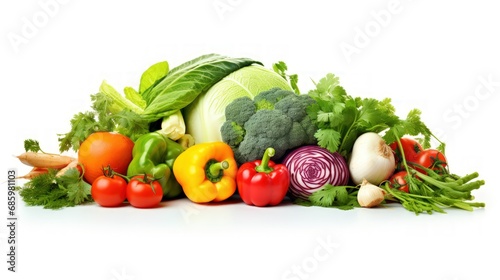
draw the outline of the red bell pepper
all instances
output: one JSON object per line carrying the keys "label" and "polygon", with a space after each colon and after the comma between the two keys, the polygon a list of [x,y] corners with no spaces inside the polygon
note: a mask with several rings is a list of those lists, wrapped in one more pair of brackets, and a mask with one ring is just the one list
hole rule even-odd
{"label": "red bell pepper", "polygon": [[236,181],[239,194],[243,201],[247,204],[261,207],[266,206],[275,206],[282,202],[286,195],[287,194],[290,182],[290,176],[288,168],[282,164],[277,164],[270,160],[270,157],[274,156],[275,150],[272,148],[267,148],[264,154],[262,160],[256,160],[251,162],[247,162],[241,165],[237,172]]}

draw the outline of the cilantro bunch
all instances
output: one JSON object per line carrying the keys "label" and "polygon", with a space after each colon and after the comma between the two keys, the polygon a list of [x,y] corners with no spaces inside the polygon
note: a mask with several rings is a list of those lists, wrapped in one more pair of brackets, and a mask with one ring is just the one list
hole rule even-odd
{"label": "cilantro bunch", "polygon": [[421,119],[421,111],[417,109],[411,110],[405,119],[401,119],[396,113],[395,107],[392,105],[390,97],[379,100],[372,98],[365,98],[355,97],[348,95],[345,89],[340,85],[338,77],[333,74],[329,73],[317,83],[315,83],[316,88],[307,93],[317,102],[308,107],[307,111],[309,116],[314,122],[318,128],[315,136],[318,141],[318,145],[332,152],[339,152],[342,156],[347,157],[351,151],[355,141],[362,133],[370,132],[383,133],[384,140],[388,143],[396,141],[395,135],[410,135],[423,137],[422,141],[423,147],[430,147],[431,138],[435,137]]}

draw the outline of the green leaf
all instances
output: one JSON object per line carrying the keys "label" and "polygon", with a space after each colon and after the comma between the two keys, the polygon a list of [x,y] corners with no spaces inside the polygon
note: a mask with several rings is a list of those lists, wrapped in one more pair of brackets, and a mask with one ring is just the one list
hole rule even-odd
{"label": "green leaf", "polygon": [[328,149],[332,153],[337,151],[340,144],[341,136],[339,132],[335,130],[330,128],[325,128],[327,129],[318,129],[314,135],[318,140],[318,144],[320,147]]}
{"label": "green leaf", "polygon": [[309,200],[313,206],[328,207],[334,207],[345,210],[353,209],[355,207],[359,207],[359,203],[357,201],[357,188],[350,186],[335,186],[328,184],[319,190],[313,193],[309,196]]}
{"label": "green leaf", "polygon": [[59,151],[62,152],[72,149],[76,152],[79,148],[81,143],[92,133],[98,131],[106,131],[105,124],[100,123],[96,118],[95,112],[81,112],[74,115],[70,122],[71,126],[71,130],[64,134],[58,134],[59,147]]}
{"label": "green leaf", "polygon": [[154,85],[168,74],[169,70],[169,65],[167,61],[163,61],[154,64],[147,69],[142,75],[140,81],[139,90],[139,94],[141,94],[149,88]]}
{"label": "green leaf", "polygon": [[124,90],[125,97],[133,103],[142,109],[143,109],[146,107],[146,103],[142,98],[142,97],[134,88],[130,87],[125,87]]}
{"label": "green leaf", "polygon": [[100,93],[101,93],[109,97],[112,101],[107,110],[111,113],[117,113],[123,110],[127,109],[139,114],[142,113],[142,109],[131,101],[121,94],[115,89],[105,81],[103,81],[99,89]]}
{"label": "green leaf", "polygon": [[79,181],[71,184],[70,183],[67,187],[68,193],[68,200],[76,205],[81,204],[88,201],[91,201],[90,196],[91,198],[91,185],[86,182],[82,180]]}
{"label": "green leaf", "polygon": [[359,120],[358,118],[359,126],[359,130],[363,131],[379,132],[396,124],[400,120],[394,113],[394,107],[390,103],[390,99],[385,99],[381,101],[371,98],[367,98],[362,100],[362,105],[360,109]]}
{"label": "green leaf", "polygon": [[320,80],[316,85],[316,89],[309,92],[311,95],[323,98],[325,97],[329,97],[333,96],[333,95],[335,88],[339,86],[339,78],[333,74],[329,72],[326,76],[321,79]]}
{"label": "green leaf", "polygon": [[77,168],[70,168],[61,176],[55,179],[59,187],[67,190],[67,194],[68,200],[76,205],[80,204],[86,201],[89,201],[91,196],[91,185],[82,180],[81,175]]}
{"label": "green leaf", "polygon": [[127,136],[133,141],[137,140],[141,135],[149,133],[150,125],[148,121],[144,119],[139,115],[129,110],[124,110],[112,116],[113,121],[116,125],[116,132]]}
{"label": "green leaf", "polygon": [[421,119],[421,111],[417,109],[412,109],[407,115],[406,119],[399,120],[399,121],[392,125],[390,129],[386,131],[383,137],[387,143],[392,143],[396,141],[396,134],[398,137],[402,137],[406,135],[416,136],[420,136],[420,135],[424,137],[422,141],[419,141],[425,149],[431,146],[430,142],[432,134],[430,130]]}
{"label": "green leaf", "polygon": [[195,100],[200,94],[205,92],[216,83],[229,74],[243,67],[256,63],[261,64],[260,62],[246,58],[234,58],[223,56],[216,54],[207,54],[191,60],[172,69],[159,83],[143,92],[142,95],[147,104],[142,116],[149,121],[154,121],[169,115],[185,107]]}
{"label": "green leaf", "polygon": [[290,74],[292,75],[287,74],[288,67],[287,66],[285,62],[281,61],[278,62],[273,64],[272,67],[274,71],[275,72],[281,76],[281,77],[289,82],[291,87],[294,91],[295,93],[300,94],[300,90],[298,87],[298,75],[296,74]]}
{"label": "green leaf", "polygon": [[26,152],[32,151],[33,152],[43,152],[40,147],[38,140],[28,139],[24,141],[24,148]]}
{"label": "green leaf", "polygon": [[[56,177],[58,170],[53,169],[49,169],[48,173],[41,174],[28,181],[23,187],[18,189],[20,196],[27,205],[32,206],[42,206],[46,209],[59,209],[65,207],[71,207],[80,204],[74,202],[82,202],[83,195],[72,194],[71,201],[68,189],[65,183],[74,184],[86,183],[81,180],[75,179],[79,177],[79,172],[74,168],[76,170],[66,173],[70,176],[59,182],[60,178]],[[84,187],[84,192],[88,193],[85,198],[85,201],[91,201],[91,197],[88,192],[90,191],[90,187]]]}
{"label": "green leaf", "polygon": [[288,68],[285,62],[281,61],[278,62],[273,64],[272,67],[274,71],[275,72],[285,79],[287,79],[286,70],[287,72]]}

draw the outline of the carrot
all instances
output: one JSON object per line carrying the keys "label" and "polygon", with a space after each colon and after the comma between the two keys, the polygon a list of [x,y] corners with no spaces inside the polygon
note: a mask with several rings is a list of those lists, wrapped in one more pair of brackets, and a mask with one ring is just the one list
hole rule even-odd
{"label": "carrot", "polygon": [[66,167],[70,163],[76,159],[73,157],[55,154],[51,154],[35,152],[26,152],[16,157],[24,164],[30,166],[44,168],[49,168],[60,169]]}
{"label": "carrot", "polygon": [[25,175],[16,177],[16,179],[25,179],[30,180],[39,175],[43,174],[48,173],[48,168],[46,168],[34,167],[31,171],[26,174]]}
{"label": "carrot", "polygon": [[76,159],[75,159],[66,166],[58,171],[56,175],[56,177],[59,177],[65,174],[69,169],[73,168],[77,168],[80,173],[81,173],[81,169],[79,161]]}

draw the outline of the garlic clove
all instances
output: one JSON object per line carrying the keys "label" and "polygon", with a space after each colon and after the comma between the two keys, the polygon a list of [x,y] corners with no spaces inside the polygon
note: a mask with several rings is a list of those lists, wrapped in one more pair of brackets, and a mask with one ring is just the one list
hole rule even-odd
{"label": "garlic clove", "polygon": [[357,195],[357,200],[361,207],[371,208],[380,205],[384,201],[385,195],[385,191],[381,188],[370,183],[364,178]]}

